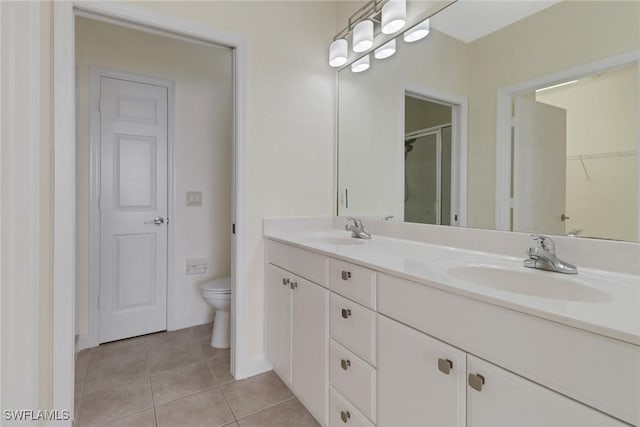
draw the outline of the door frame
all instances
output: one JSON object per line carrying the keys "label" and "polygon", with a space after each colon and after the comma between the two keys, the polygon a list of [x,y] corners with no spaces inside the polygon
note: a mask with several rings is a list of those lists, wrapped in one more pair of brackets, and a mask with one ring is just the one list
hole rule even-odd
{"label": "door frame", "polygon": [[[517,95],[533,91],[539,88],[586,77],[593,74],[636,63],[638,67],[638,80],[640,92],[640,50],[635,50],[589,63],[498,89],[497,96],[496,155],[495,213],[495,230],[510,231],[510,210],[513,206],[511,198],[511,185],[512,167],[511,162],[512,152],[511,143],[513,122],[512,117],[512,98]],[[637,155],[638,173],[638,203],[640,203],[640,155]],[[637,220],[638,228],[638,241],[640,241],[640,207]],[[640,150],[640,130],[638,136],[638,147]],[[638,95],[640,110],[640,93]]]}
{"label": "door frame", "polygon": [[[436,89],[422,86],[411,83],[405,83],[398,101],[398,111],[400,112],[399,139],[404,142],[405,138],[405,96],[410,96],[432,102],[451,106],[452,148],[451,181],[451,211],[450,226],[467,227],[467,186],[468,164],[468,97],[457,95]],[[399,144],[396,156],[399,167],[398,182],[402,183],[402,189],[398,192],[397,207],[396,212],[401,213],[398,217],[400,221],[404,221],[404,144]],[[453,219],[457,213],[458,219]]]}
{"label": "door frame", "polygon": [[[100,230],[101,212],[99,208],[99,197],[101,189],[100,169],[101,161],[100,141],[101,143],[99,102],[101,93],[100,84],[100,78],[105,77],[124,80],[142,84],[148,84],[167,88],[167,216],[169,220],[174,218],[175,188],[174,144],[175,130],[175,82],[143,75],[100,67],[90,66],[90,83],[89,100],[90,106],[89,129],[89,179],[90,183],[89,192],[89,238],[88,333],[84,342],[79,335],[78,350],[99,345],[100,317],[99,297],[101,284],[100,275],[100,246],[101,234]],[[167,233],[167,273],[166,324],[168,330],[175,329],[175,321],[173,299],[175,292],[173,279],[174,233],[174,227],[168,226]]]}
{"label": "door frame", "polygon": [[236,225],[235,239],[232,235],[232,273],[231,330],[231,371],[236,378],[244,378],[264,370],[262,364],[258,365],[249,358],[246,339],[246,321],[248,309],[248,275],[245,266],[249,265],[246,232],[247,202],[246,169],[247,43],[245,38],[207,26],[122,2],[88,2],[72,0],[53,3],[53,137],[53,258],[54,269],[53,286],[53,323],[52,408],[74,408],[75,311],[75,267],[76,253],[75,230],[76,183],[75,92],[75,37],[74,18],[76,14],[91,14],[94,19],[100,19],[123,26],[132,25],[139,29],[163,34],[221,45],[233,49],[234,104],[233,195],[233,221]]}

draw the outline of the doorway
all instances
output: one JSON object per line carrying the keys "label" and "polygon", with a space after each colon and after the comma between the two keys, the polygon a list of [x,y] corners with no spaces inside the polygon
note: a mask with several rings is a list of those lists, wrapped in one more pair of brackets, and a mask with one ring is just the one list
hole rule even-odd
{"label": "doorway", "polygon": [[404,122],[403,195],[404,221],[419,223],[441,225],[461,225],[464,206],[460,199],[464,197],[464,188],[457,174],[462,175],[462,170],[466,170],[463,153],[462,133],[458,127],[461,120],[462,105],[450,103],[411,93],[405,93],[404,102]]}
{"label": "doorway", "polygon": [[[231,276],[233,119],[233,53],[229,48],[181,39],[86,17],[75,17],[78,100],[78,199],[78,319],[79,348],[92,347],[100,343],[163,330],[174,330],[210,322],[214,313],[200,294],[200,287],[210,280]],[[90,226],[85,228],[82,218],[89,215]]]}

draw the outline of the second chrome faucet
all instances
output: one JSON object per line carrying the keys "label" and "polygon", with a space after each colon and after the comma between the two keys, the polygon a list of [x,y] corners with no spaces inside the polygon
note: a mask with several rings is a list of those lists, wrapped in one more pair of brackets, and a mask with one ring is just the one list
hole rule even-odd
{"label": "second chrome faucet", "polygon": [[365,231],[363,222],[360,218],[349,217],[346,219],[347,223],[344,230],[351,231],[353,239],[354,238],[367,239],[371,239],[371,234]]}
{"label": "second chrome faucet", "polygon": [[577,267],[558,258],[555,251],[555,243],[548,237],[541,235],[532,234],[531,236],[535,243],[533,246],[529,247],[527,251],[528,257],[523,263],[525,267],[533,268],[568,274],[577,274]]}

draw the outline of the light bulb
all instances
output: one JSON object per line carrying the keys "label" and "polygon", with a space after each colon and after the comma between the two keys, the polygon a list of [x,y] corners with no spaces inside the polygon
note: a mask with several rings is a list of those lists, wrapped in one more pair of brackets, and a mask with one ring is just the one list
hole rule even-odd
{"label": "light bulb", "polygon": [[405,32],[403,36],[405,42],[414,42],[419,40],[425,37],[429,34],[430,30],[430,22],[428,18]]}
{"label": "light bulb", "polygon": [[404,27],[406,22],[406,0],[390,0],[382,7],[381,30],[383,34],[392,34],[398,31]]}
{"label": "light bulb", "polygon": [[347,40],[343,39],[338,39],[331,43],[329,53],[329,65],[332,67],[339,67],[347,63],[348,49],[348,44]]}
{"label": "light bulb", "polygon": [[366,70],[370,67],[370,57],[371,56],[367,55],[351,64],[351,68],[352,72],[357,73],[362,72]]}
{"label": "light bulb", "polygon": [[387,58],[393,55],[396,51],[396,43],[395,39],[392,39],[392,40],[388,42],[382,46],[376,49],[374,55],[376,59],[382,59]]}

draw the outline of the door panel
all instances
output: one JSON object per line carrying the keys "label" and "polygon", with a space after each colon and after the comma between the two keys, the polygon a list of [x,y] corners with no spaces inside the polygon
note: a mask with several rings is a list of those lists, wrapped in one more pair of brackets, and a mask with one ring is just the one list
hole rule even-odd
{"label": "door panel", "polygon": [[155,218],[165,219],[167,215],[167,89],[163,87],[101,76],[100,83],[100,259],[100,342],[107,342],[166,329],[167,243],[167,222],[153,224]]}
{"label": "door panel", "polygon": [[513,231],[553,234],[565,234],[565,226],[561,218],[566,206],[566,110],[522,97],[516,97],[515,102],[515,118],[513,174],[514,196]]}
{"label": "door panel", "polygon": [[626,425],[591,408],[484,361],[471,355],[467,355],[467,370],[470,375],[482,375],[483,383],[480,391],[467,386],[467,412],[468,416],[467,427],[593,427],[616,426],[622,427]]}

